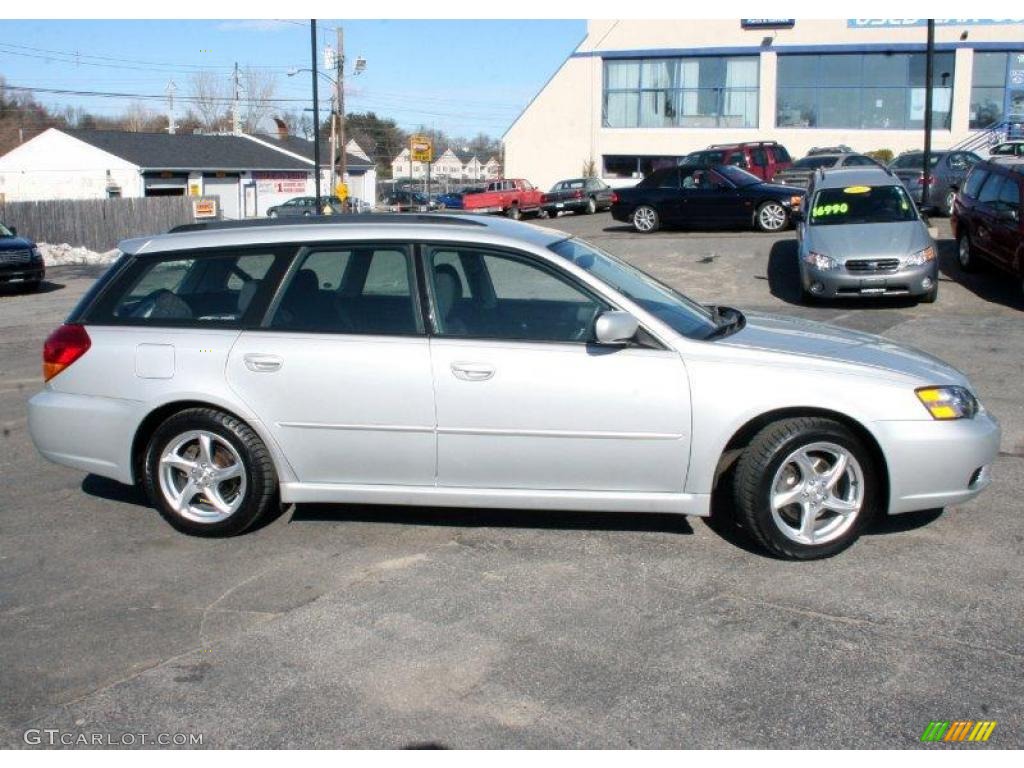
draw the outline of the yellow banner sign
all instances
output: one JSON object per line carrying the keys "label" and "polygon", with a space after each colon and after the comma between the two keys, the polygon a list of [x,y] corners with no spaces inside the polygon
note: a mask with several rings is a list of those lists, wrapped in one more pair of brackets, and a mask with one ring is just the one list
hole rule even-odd
{"label": "yellow banner sign", "polygon": [[416,135],[410,138],[410,150],[412,162],[432,162],[432,142],[428,137]]}

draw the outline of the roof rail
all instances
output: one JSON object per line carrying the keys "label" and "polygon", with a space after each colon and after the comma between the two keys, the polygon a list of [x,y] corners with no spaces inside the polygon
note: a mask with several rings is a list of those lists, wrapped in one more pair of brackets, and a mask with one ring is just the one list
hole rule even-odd
{"label": "roof rail", "polygon": [[305,216],[283,219],[233,220],[229,221],[220,220],[199,222],[175,226],[168,230],[167,234],[172,234],[195,231],[305,225],[340,225],[381,224],[425,224],[487,227],[484,221],[474,220],[467,215],[459,216],[436,214],[385,214],[341,214],[326,216]]}

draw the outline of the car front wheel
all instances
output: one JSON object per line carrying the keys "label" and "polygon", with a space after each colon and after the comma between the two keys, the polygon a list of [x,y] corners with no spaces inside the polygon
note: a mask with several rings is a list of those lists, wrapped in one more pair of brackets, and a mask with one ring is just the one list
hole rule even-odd
{"label": "car front wheel", "polygon": [[828,418],[799,417],[777,421],[761,429],[739,459],[734,480],[734,491],[740,523],[762,547],[782,558],[805,560],[829,557],[847,548],[858,538],[877,508],[880,485],[873,458],[861,441],[845,426]]}
{"label": "car front wheel", "polygon": [[150,499],[167,522],[183,533],[202,536],[227,536],[241,533],[272,508],[277,498],[277,478],[269,451],[252,429],[236,418],[213,408],[191,408],[173,415],[157,428],[149,443],[144,462],[143,484]]}
{"label": "car front wheel", "polygon": [[784,207],[779,203],[775,201],[768,201],[761,204],[757,210],[756,219],[757,225],[762,231],[771,232],[777,232],[783,230],[786,226],[788,222],[788,215]]}
{"label": "car front wheel", "polygon": [[660,226],[660,218],[656,210],[650,206],[642,205],[635,209],[632,216],[632,222],[637,232],[644,233],[651,233],[657,231]]}

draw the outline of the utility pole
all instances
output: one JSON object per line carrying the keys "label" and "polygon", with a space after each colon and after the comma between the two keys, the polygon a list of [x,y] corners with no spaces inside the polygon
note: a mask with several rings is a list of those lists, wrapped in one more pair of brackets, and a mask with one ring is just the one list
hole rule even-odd
{"label": "utility pole", "polygon": [[[342,26],[337,26],[336,31],[335,72],[335,101],[337,109],[337,118],[338,155],[332,158],[332,164],[337,157],[337,172],[341,183],[346,184],[347,163],[346,140],[346,118],[344,94],[344,67],[345,63],[344,46],[344,34]],[[348,201],[347,196],[341,209],[348,210]]]}
{"label": "utility pole", "polygon": [[235,61],[233,73],[233,89],[232,112],[232,133],[236,135],[241,134],[240,99],[240,81],[238,63]]}
{"label": "utility pole", "polygon": [[321,212],[320,156],[320,131],[319,120],[317,43],[316,19],[311,19],[310,29],[311,33],[311,73],[313,93],[314,155],[315,202],[317,215]]}
{"label": "utility pole", "polygon": [[929,189],[931,182],[931,160],[932,118],[932,95],[934,60],[935,32],[935,24],[934,19],[927,19],[927,26],[926,69],[925,78],[926,91],[925,96],[923,168],[922,175],[922,193],[921,207],[923,208],[927,205]]}
{"label": "utility pole", "polygon": [[176,130],[174,108],[174,98],[177,88],[173,80],[170,80],[167,86],[166,91],[168,99],[168,113],[167,117],[168,121],[168,133],[171,135],[175,134]]}

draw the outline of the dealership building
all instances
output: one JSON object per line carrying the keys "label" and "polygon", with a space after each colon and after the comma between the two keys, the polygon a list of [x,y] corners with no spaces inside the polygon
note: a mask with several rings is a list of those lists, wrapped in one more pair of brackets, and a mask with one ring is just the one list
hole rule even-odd
{"label": "dealership building", "polygon": [[[652,170],[712,144],[766,140],[779,141],[797,158],[813,147],[847,145],[858,151],[889,149],[895,153],[922,147],[925,105],[926,19],[736,19],[732,20],[600,20],[588,22],[587,35],[504,134],[506,176],[526,178],[544,188],[556,181],[592,170],[613,185],[630,184]],[[946,148],[968,139],[974,132],[1009,119],[1024,120],[1024,19],[937,19],[933,83],[933,147]]]}

